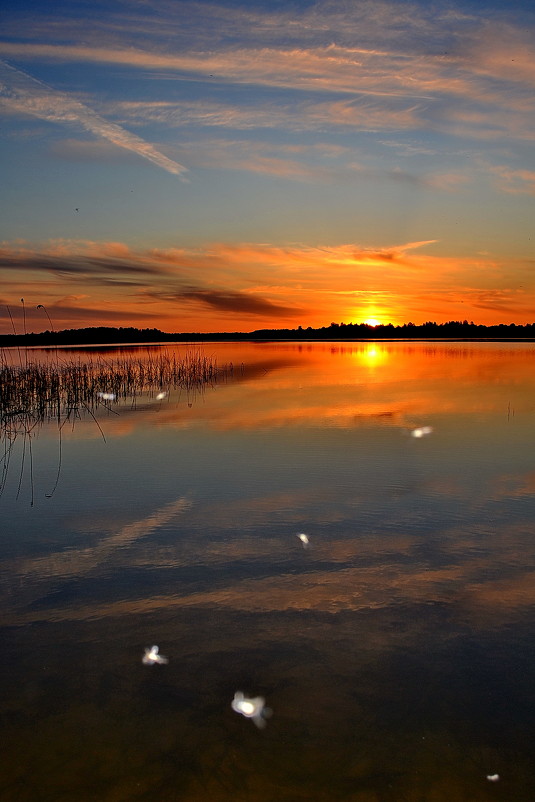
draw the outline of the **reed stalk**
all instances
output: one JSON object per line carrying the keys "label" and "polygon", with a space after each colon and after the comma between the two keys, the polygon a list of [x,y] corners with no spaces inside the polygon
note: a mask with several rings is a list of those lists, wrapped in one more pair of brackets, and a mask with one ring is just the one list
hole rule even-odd
{"label": "reed stalk", "polygon": [[19,424],[27,427],[29,421],[36,423],[52,419],[61,421],[75,411],[94,410],[104,403],[108,408],[130,398],[134,403],[141,396],[179,389],[189,393],[201,391],[228,373],[228,367],[220,368],[214,359],[206,356],[200,349],[192,348],[181,358],[168,354],[150,355],[144,359],[132,357],[107,360],[99,356],[95,360],[62,362],[58,358],[49,362],[24,362],[18,365],[9,364],[4,356],[0,354],[0,428],[12,428]]}

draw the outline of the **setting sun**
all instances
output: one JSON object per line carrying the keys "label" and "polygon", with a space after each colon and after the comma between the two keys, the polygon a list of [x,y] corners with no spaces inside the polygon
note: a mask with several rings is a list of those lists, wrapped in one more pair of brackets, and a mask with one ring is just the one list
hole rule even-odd
{"label": "setting sun", "polygon": [[369,318],[364,321],[367,325],[374,327],[380,325],[380,321],[378,319],[374,318]]}

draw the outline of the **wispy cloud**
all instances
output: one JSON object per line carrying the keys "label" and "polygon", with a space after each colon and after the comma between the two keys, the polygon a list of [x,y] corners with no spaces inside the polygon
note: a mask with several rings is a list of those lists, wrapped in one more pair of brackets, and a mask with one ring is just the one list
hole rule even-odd
{"label": "wispy cloud", "polygon": [[[119,42],[113,47],[82,44],[51,44],[5,41],[0,43],[0,52],[7,58],[102,64],[127,66],[185,79],[188,75],[241,84],[250,84],[292,89],[370,95],[378,97],[411,97],[429,101],[443,95],[486,101],[514,102],[503,83],[527,90],[534,85],[533,48],[522,29],[508,26],[507,45],[491,46],[502,34],[502,25],[481,19],[473,22],[470,30],[449,28],[450,43],[440,48],[440,30],[422,17],[422,9],[413,12],[428,30],[432,47],[425,47],[405,37],[401,48],[398,28],[395,43],[388,35],[389,26],[376,30],[374,47],[366,44],[366,34],[356,30],[361,46],[340,43],[340,30],[334,31],[330,44],[309,44],[305,30],[301,38],[295,37],[292,46],[268,46],[256,44],[252,28],[245,29],[241,46],[232,48],[222,42],[213,41],[210,49],[196,50],[194,45],[163,48],[147,39],[143,48]],[[405,18],[406,35],[411,27]],[[324,25],[323,41],[329,37]],[[280,37],[283,44],[288,37]]]}
{"label": "wispy cloud", "polygon": [[[534,138],[533,63],[534,55],[520,29],[508,29],[509,49],[501,48],[499,58],[481,45],[480,39],[498,37],[496,24],[479,22],[475,30],[457,34],[452,49],[439,52],[393,48],[389,40],[388,49],[360,48],[338,45],[279,47],[222,47],[204,51],[130,47],[118,43],[116,47],[0,42],[0,53],[7,57],[128,67],[141,72],[140,77],[200,81],[202,100],[115,100],[104,105],[107,116],[145,126],[151,122],[180,129],[186,126],[217,127],[233,130],[280,129],[291,131],[359,130],[364,131],[430,131],[480,141],[506,139],[530,140]],[[163,155],[154,147],[65,94],[53,93],[36,81],[18,97],[9,98],[9,108],[54,121],[77,121],[88,131],[135,152],[171,172],[182,175],[187,168]],[[236,86],[279,89],[277,97],[244,103],[222,102],[212,97],[214,86]]]}
{"label": "wispy cloud", "polygon": [[473,97],[478,93],[468,73],[457,71],[457,64],[432,54],[425,57],[400,50],[382,51],[331,44],[312,48],[298,46],[291,48],[261,48],[243,47],[217,50],[161,53],[145,49],[88,47],[79,45],[59,45],[0,42],[0,53],[5,57],[27,60],[48,59],[55,61],[121,65],[152,71],[167,71],[166,77],[185,78],[189,75],[226,82],[304,91],[373,96],[380,98],[411,98],[430,101],[445,92],[459,96]]}
{"label": "wispy cloud", "polygon": [[443,191],[457,191],[470,181],[470,177],[465,173],[456,172],[452,173],[422,173],[410,172],[399,168],[395,168],[386,172],[386,176],[391,180],[422,188],[435,189]]}
{"label": "wispy cloud", "polygon": [[81,276],[85,279],[94,278],[100,282],[110,273],[123,278],[132,275],[140,275],[150,277],[164,272],[163,266],[139,255],[132,259],[130,249],[121,243],[103,243],[58,241],[50,243],[46,249],[36,250],[20,245],[12,247],[0,247],[0,269],[30,272],[45,272],[58,275],[66,279]]}
{"label": "wispy cloud", "polygon": [[528,319],[532,319],[535,315],[535,303],[532,297],[526,297],[522,291],[517,289],[488,289],[482,292],[478,291],[471,292],[471,302],[474,308],[512,314],[516,314],[520,307]]}
{"label": "wispy cloud", "polygon": [[508,193],[515,194],[526,194],[535,195],[535,171],[523,169],[515,169],[502,165],[497,165],[489,168],[494,175],[497,176],[497,183],[500,189]]}
{"label": "wispy cloud", "polygon": [[[73,297],[56,301],[54,297],[48,300],[48,292],[40,293],[37,288],[27,288],[26,297],[39,298],[46,301],[46,308],[52,321],[52,325],[55,330],[66,328],[80,328],[105,325],[114,326],[124,326],[139,325],[143,327],[151,326],[158,327],[161,316],[158,312],[145,309],[128,308],[128,312],[116,302],[105,304],[99,301],[92,306],[84,302]],[[22,311],[14,304],[13,299],[0,299],[0,325],[3,333],[13,334],[12,319],[15,326],[15,333],[23,334]],[[26,306],[25,317],[27,331],[39,332],[50,329],[50,322],[48,318],[33,307]]]}
{"label": "wispy cloud", "polygon": [[72,138],[53,140],[48,147],[48,153],[59,159],[72,162],[115,164],[122,162],[126,164],[131,164],[137,161],[138,155],[132,151],[118,148],[109,140],[78,139]]}
{"label": "wispy cloud", "polygon": [[236,291],[207,289],[192,287],[187,287],[177,292],[172,293],[164,292],[150,292],[146,294],[150,297],[179,303],[190,302],[199,303],[225,313],[229,312],[248,315],[273,317],[302,315],[307,311],[301,308],[281,305],[273,302],[254,294]]}
{"label": "wispy cloud", "polygon": [[[433,99],[424,89],[430,85],[429,77],[407,79],[403,80],[403,74],[407,69],[407,56],[393,52],[387,53],[340,47],[334,44],[313,49],[297,48],[237,48],[232,50],[180,53],[159,53],[146,50],[59,45],[1,42],[0,51],[5,57],[17,57],[25,60],[41,59],[123,65],[151,70],[165,70],[226,80],[241,84],[252,84],[292,89],[337,92],[399,97],[406,96]],[[398,74],[395,78],[387,72],[395,68]],[[376,60],[380,60],[380,66],[373,66]]]}
{"label": "wispy cloud", "polygon": [[421,105],[395,99],[379,104],[376,100],[362,97],[348,99],[323,101],[302,100],[298,102],[268,101],[250,103],[245,106],[236,103],[208,100],[186,101],[122,101],[114,104],[110,110],[124,120],[131,121],[139,125],[154,122],[173,127],[197,126],[226,128],[233,130],[240,130],[284,128],[289,131],[300,132],[308,130],[325,131],[334,128],[370,131],[408,130],[425,127],[424,119],[418,114]]}
{"label": "wispy cloud", "polygon": [[[222,141],[221,154],[196,139],[187,146],[175,133],[206,128],[233,131],[279,130],[287,133],[336,132],[337,136],[351,131],[395,133],[421,132],[422,137],[443,137],[440,147],[405,145],[405,155],[412,157],[439,153],[444,157],[444,136],[485,142],[534,139],[535,133],[535,53],[530,36],[505,9],[481,12],[450,6],[438,9],[425,4],[317,2],[310,6],[279,9],[212,4],[189,2],[157,4],[146,2],[108,10],[106,18],[77,16],[75,25],[69,15],[42,10],[31,29],[8,25],[0,54],[20,61],[96,65],[134,77],[140,90],[137,95],[99,97],[98,90],[91,98],[92,109],[66,93],[55,92],[27,75],[4,66],[10,88],[2,92],[5,109],[64,124],[77,124],[106,141],[148,159],[169,172],[183,176],[187,166],[214,167],[305,181],[344,181],[357,175],[408,183],[426,190],[458,191],[468,180],[461,169],[414,170],[398,166],[367,172],[357,164],[327,165],[287,156],[280,138],[269,154],[244,147],[241,157]],[[125,129],[125,125],[154,130],[172,128],[172,144],[164,152]],[[66,159],[106,159],[107,151],[72,142],[62,149],[54,143],[54,152]],[[531,182],[519,175],[512,181],[497,181],[497,189],[511,193],[530,192]],[[171,80],[178,82],[171,101],[168,92]]]}
{"label": "wispy cloud", "polygon": [[47,121],[68,124],[76,124],[95,135],[125,149],[133,152],[170,173],[180,176],[188,170],[184,166],[168,158],[152,145],[118,125],[108,121],[88,107],[72,97],[49,87],[25,73],[3,62],[0,62],[0,102],[8,112],[34,116]]}

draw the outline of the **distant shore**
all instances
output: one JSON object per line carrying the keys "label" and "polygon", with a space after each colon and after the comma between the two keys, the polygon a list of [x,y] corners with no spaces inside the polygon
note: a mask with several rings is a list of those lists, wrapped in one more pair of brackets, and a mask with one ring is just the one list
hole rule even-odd
{"label": "distant shore", "polygon": [[201,333],[197,332],[165,333],[157,329],[140,329],[133,327],[91,327],[54,331],[48,330],[38,333],[10,334],[0,335],[0,347],[26,347],[71,346],[76,347],[106,345],[153,345],[183,342],[299,341],[304,342],[324,341],[333,342],[382,340],[387,341],[412,341],[416,340],[437,341],[535,341],[535,323],[526,325],[506,324],[487,326],[466,322],[451,321],[443,324],[431,323],[417,325],[410,323],[401,325],[335,324],[317,329],[299,327],[295,329],[266,329],[244,332]]}

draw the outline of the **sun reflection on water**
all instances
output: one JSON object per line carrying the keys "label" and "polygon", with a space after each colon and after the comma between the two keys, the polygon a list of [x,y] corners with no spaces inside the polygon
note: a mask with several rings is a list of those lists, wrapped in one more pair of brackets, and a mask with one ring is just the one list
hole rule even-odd
{"label": "sun reflection on water", "polygon": [[386,348],[376,343],[369,343],[362,349],[359,350],[354,354],[359,362],[369,368],[374,369],[384,364],[388,360],[389,354]]}

